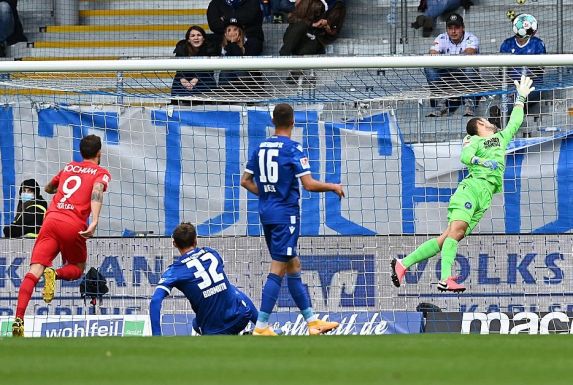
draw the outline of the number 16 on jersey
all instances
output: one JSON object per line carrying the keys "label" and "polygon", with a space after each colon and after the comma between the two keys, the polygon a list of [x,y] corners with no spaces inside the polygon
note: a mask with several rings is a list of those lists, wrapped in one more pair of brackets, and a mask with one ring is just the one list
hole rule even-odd
{"label": "number 16 on jersey", "polygon": [[279,166],[276,160],[279,154],[279,149],[263,149],[259,149],[258,156],[260,175],[260,181],[263,186],[264,192],[277,192],[274,183],[278,183]]}

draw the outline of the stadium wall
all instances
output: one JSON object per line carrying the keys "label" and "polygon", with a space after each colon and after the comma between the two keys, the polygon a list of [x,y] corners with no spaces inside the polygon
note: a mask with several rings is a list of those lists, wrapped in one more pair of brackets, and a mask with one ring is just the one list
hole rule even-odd
{"label": "stadium wall", "polygon": [[[480,312],[573,312],[573,287],[569,278],[573,273],[572,252],[573,241],[570,235],[475,235],[461,242],[455,267],[468,291],[461,295],[438,293],[435,286],[439,276],[439,258],[432,259],[407,274],[404,286],[399,289],[392,287],[389,275],[389,263],[392,257],[402,257],[424,238],[412,236],[342,237],[336,236],[302,237],[299,244],[299,251],[304,268],[303,279],[313,300],[313,306],[320,314],[344,323],[344,334],[357,334],[364,330],[380,334],[388,332],[419,332],[421,317],[416,311],[419,303],[432,303],[445,312],[467,313]],[[109,291],[97,313],[109,316],[147,316],[149,301],[162,272],[174,259],[171,238],[97,238],[88,242],[89,266],[98,267],[108,281]],[[225,269],[231,281],[258,303],[270,261],[262,237],[224,237],[200,240],[200,244],[206,244],[219,250],[225,259]],[[28,265],[33,239],[0,240],[0,316],[13,316],[18,290]],[[80,297],[79,282],[60,282],[56,299],[47,307],[37,295],[32,300],[28,314],[36,319],[77,318],[82,320],[93,311]],[[164,303],[163,311],[169,319],[162,320],[172,335],[190,333],[191,309],[185,298],[176,290]],[[297,334],[304,332],[301,320],[286,287],[282,287],[273,321]]]}

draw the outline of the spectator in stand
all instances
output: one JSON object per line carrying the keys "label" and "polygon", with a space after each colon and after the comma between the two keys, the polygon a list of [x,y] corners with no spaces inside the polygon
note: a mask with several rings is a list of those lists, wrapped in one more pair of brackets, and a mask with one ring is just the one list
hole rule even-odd
{"label": "spectator in stand", "polygon": [[[194,25],[189,28],[185,35],[185,39],[178,42],[173,52],[174,52],[176,57],[211,56],[219,56],[218,44],[214,44],[213,39],[208,36],[204,30],[199,26]],[[192,71],[177,71],[173,81],[171,96],[190,96],[199,93],[204,92],[216,87],[215,77],[213,71],[200,72]],[[209,36],[214,37],[214,35]]]}
{"label": "spectator in stand", "polygon": [[321,24],[321,29],[322,29],[318,35],[320,42],[324,45],[332,44],[338,37],[346,17],[346,6],[344,1],[340,0],[335,0],[332,4],[328,3],[328,9]]}
{"label": "spectator in stand", "polygon": [[40,231],[47,208],[47,204],[40,191],[40,187],[35,179],[29,179],[22,182],[19,191],[19,200],[17,208],[17,212],[14,220],[11,224],[4,227],[3,231],[5,238],[33,237],[34,239]]}
{"label": "spectator in stand", "polygon": [[[245,41],[245,33],[242,26],[235,22],[228,22],[226,26],[224,36],[221,45],[221,56],[228,57],[239,57],[244,56],[246,52]],[[248,74],[243,71],[221,71],[219,78],[219,85],[224,86],[228,84],[232,81],[238,80],[240,78],[245,78]]]}
{"label": "spectator in stand", "polygon": [[[446,32],[439,35],[433,42],[429,52],[430,55],[474,55],[479,53],[479,40],[474,34],[465,31],[463,18],[459,14],[453,13],[446,19]],[[440,89],[443,85],[447,85],[449,81],[454,81],[457,83],[475,80],[478,76],[474,68],[424,68],[424,72],[430,87],[436,91]],[[426,116],[434,117],[447,115],[449,111],[448,101],[444,98],[439,98],[435,104],[435,110]],[[464,116],[474,116],[474,97],[462,97],[464,104]]]}
{"label": "spectator in stand", "polygon": [[[283,36],[283,45],[278,53],[282,56],[301,55],[316,55],[325,53],[325,48],[318,37],[324,30],[325,21],[324,17],[327,8],[325,0],[297,0],[296,6],[293,12],[289,13],[288,20],[289,24]],[[291,71],[287,82],[293,84],[300,83],[304,75],[303,71]]]}
{"label": "spectator in stand", "polygon": [[283,45],[280,51],[280,56],[295,55],[308,55],[325,54],[324,46],[317,37],[321,29],[325,22],[326,3],[322,0],[298,0],[294,11],[289,14],[288,19],[289,24],[283,36]]}
{"label": "spectator in stand", "polygon": [[244,30],[245,38],[244,48],[245,50],[244,55],[249,56],[256,56],[261,54],[263,50],[264,34],[262,27],[263,21],[263,15],[260,0],[211,0],[207,10],[207,16],[209,27],[213,33],[217,36],[218,40],[222,42],[228,23],[235,23],[242,26]]}
{"label": "spectator in stand", "polygon": [[17,0],[0,0],[0,57],[6,57],[6,47],[17,43],[27,41],[27,39],[23,32],[23,28],[18,15],[17,8]]}
{"label": "spectator in stand", "polygon": [[423,37],[430,37],[436,24],[437,17],[456,11],[460,7],[462,7],[468,11],[473,4],[473,2],[469,0],[421,0],[418,9],[420,12],[424,12],[424,14],[417,17],[415,22],[411,26],[416,29],[423,28]]}
{"label": "spectator in stand", "polygon": [[[536,18],[532,15],[528,14],[520,14],[515,17],[512,22],[515,32],[514,36],[505,39],[500,48],[500,53],[506,54],[523,55],[537,55],[546,54],[546,48],[543,40],[536,36],[538,25]],[[520,79],[523,74],[533,79],[535,85],[539,88],[538,84],[543,81],[544,68],[540,67],[520,67],[508,69],[508,74],[511,79],[516,80]],[[524,108],[526,115],[539,115],[540,111],[540,103],[542,99],[542,91],[533,91],[529,96]],[[501,112],[498,106],[493,106],[490,110],[491,122],[501,128]],[[522,133],[524,137],[528,137],[532,134],[524,124]],[[518,23],[520,27],[525,25],[525,28],[515,28]]]}

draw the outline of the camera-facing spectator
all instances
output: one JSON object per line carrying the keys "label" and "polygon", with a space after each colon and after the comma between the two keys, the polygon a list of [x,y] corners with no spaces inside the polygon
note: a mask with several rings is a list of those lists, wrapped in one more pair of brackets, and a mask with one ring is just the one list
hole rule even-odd
{"label": "camera-facing spectator", "polygon": [[23,32],[23,28],[17,11],[17,0],[0,0],[0,57],[6,57],[6,47],[17,43],[27,41],[27,39]]}
{"label": "camera-facing spectator", "polygon": [[[228,57],[239,57],[244,56],[246,52],[245,41],[245,33],[242,25],[235,22],[228,22],[225,27],[225,32],[221,44],[221,56]],[[221,71],[219,78],[219,85],[224,86],[242,77],[246,77],[248,73],[244,71]]]}
{"label": "camera-facing spectator", "polygon": [[[176,57],[213,56],[219,56],[218,45],[213,40],[214,35],[207,35],[202,27],[195,25],[190,27],[187,31],[184,39],[179,41],[173,51]],[[177,71],[174,78],[171,92],[172,96],[189,96],[208,91],[216,87],[215,77],[213,71]]]}
{"label": "camera-facing spectator", "polygon": [[245,39],[244,47],[246,56],[256,56],[261,54],[263,50],[264,34],[262,27],[263,23],[263,14],[261,8],[260,0],[211,0],[207,10],[207,16],[209,27],[213,33],[217,36],[218,40],[222,42],[228,23],[235,23],[241,25],[244,31]]}
{"label": "camera-facing spectator", "polygon": [[[430,55],[474,55],[479,53],[479,39],[472,33],[465,31],[465,27],[463,19],[459,14],[453,13],[446,19],[446,32],[439,35],[433,42],[429,52]],[[467,83],[475,80],[479,77],[474,68],[423,68],[428,82],[433,90],[437,91],[450,83]],[[432,100],[435,103],[434,110],[426,116],[436,117],[449,114],[450,107],[446,98],[440,98],[436,101]],[[464,104],[464,116],[473,116],[475,101],[473,97],[462,97]]]}
{"label": "camera-facing spectator", "polygon": [[43,223],[44,216],[47,209],[47,203],[41,195],[39,186],[35,179],[29,179],[22,182],[19,191],[19,200],[16,215],[13,222],[9,225],[5,226],[3,230],[4,236],[8,238],[31,237],[36,237]]}

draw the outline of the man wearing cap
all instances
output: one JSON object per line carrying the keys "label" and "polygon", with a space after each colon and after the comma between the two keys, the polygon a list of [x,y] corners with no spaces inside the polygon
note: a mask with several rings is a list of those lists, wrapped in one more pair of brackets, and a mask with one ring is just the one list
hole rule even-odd
{"label": "man wearing cap", "polygon": [[[474,55],[479,53],[479,40],[474,34],[465,31],[464,22],[462,16],[456,13],[451,13],[446,20],[446,32],[439,34],[433,42],[429,52],[430,55]],[[475,81],[477,74],[475,70],[471,68],[425,68],[424,70],[427,80],[431,87],[432,91],[439,92],[441,86],[446,85],[453,80],[457,83],[467,84],[472,81]],[[436,100],[434,111],[427,115],[434,117],[447,115],[449,111],[446,98],[441,97]],[[462,97],[464,104],[464,116],[474,116],[474,97]]]}

